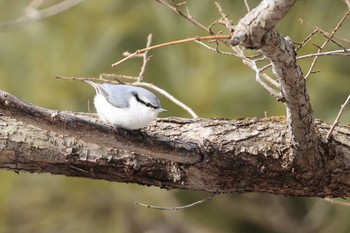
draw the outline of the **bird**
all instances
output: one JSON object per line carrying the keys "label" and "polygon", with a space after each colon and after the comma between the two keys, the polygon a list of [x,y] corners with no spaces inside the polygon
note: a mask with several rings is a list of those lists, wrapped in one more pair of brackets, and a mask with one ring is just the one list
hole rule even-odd
{"label": "bird", "polygon": [[129,130],[135,130],[140,129],[155,120],[159,113],[168,111],[160,107],[161,105],[159,99],[151,92],[143,88],[124,84],[97,83],[87,80],[84,81],[94,87],[96,94],[94,98],[94,105],[97,113],[104,122],[113,125],[114,127]]}

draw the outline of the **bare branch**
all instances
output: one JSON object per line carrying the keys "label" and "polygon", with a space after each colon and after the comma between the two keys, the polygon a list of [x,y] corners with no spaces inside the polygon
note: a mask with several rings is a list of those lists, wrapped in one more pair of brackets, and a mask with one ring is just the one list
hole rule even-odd
{"label": "bare branch", "polygon": [[[314,28],[313,34],[317,33],[321,33],[327,36],[327,37],[331,37],[330,36],[331,33],[330,33],[325,30],[321,29],[319,26],[315,26],[308,22],[306,22],[302,19],[299,19],[299,22],[302,24],[304,24],[310,27]],[[344,38],[336,36],[337,35],[333,35],[333,37],[331,38],[333,38],[344,43],[350,44],[350,41]],[[313,36],[312,34],[311,36]]]}
{"label": "bare branch", "polygon": [[350,56],[350,49],[345,49],[345,51],[343,50],[338,50],[323,52],[316,53],[303,55],[297,57],[298,60],[303,59],[314,57],[319,56],[317,57],[324,56]]}
{"label": "bare branch", "polygon": [[[329,39],[333,38],[333,37],[338,30],[349,15],[350,14],[350,10],[348,10],[332,31],[328,37],[326,37],[326,39],[324,43],[322,44],[318,50],[318,53],[320,53],[325,46],[332,40]],[[313,60],[307,73],[305,76],[305,79],[307,79],[310,75],[312,72],[312,71],[316,64],[318,57],[317,55]]]}
{"label": "bare branch", "polygon": [[155,49],[162,47],[174,45],[178,44],[191,42],[196,41],[208,40],[223,39],[229,39],[230,37],[231,36],[223,35],[214,35],[212,36],[204,36],[196,37],[185,39],[174,41],[172,41],[156,45],[152,46],[137,50],[133,53],[129,54],[129,55],[113,64],[112,63],[112,67],[114,67],[129,59],[134,57],[147,51]]}
{"label": "bare branch", "polygon": [[130,84],[134,85],[147,87],[156,91],[166,97],[174,103],[185,110],[194,118],[198,118],[198,115],[189,107],[180,101],[170,94],[164,90],[154,85],[149,83],[141,82],[138,81]]}
{"label": "bare branch", "polygon": [[[139,82],[143,80],[144,75],[148,60],[149,60],[148,53],[149,50],[148,50],[144,52],[142,56],[143,58],[143,63],[139,74],[137,78],[138,83]],[[147,41],[146,48],[149,48],[151,44],[152,40],[152,34],[149,34],[147,38]]]}
{"label": "bare branch", "polygon": [[[324,52],[314,53],[298,56],[295,58],[298,60],[310,58],[318,56],[318,57],[325,56],[350,56],[350,49],[345,49],[343,50],[337,50]],[[263,71],[271,67],[272,65],[271,63],[267,65],[261,68],[260,67],[260,71]]]}
{"label": "bare branch", "polygon": [[324,33],[324,32],[320,30],[319,32],[326,38],[333,43],[344,50],[345,52],[346,50],[346,48],[342,46],[342,45],[337,42],[332,38],[327,35],[327,33]]}
{"label": "bare branch", "polygon": [[[309,34],[295,49],[295,51],[297,51],[308,43],[312,38],[312,37],[320,30],[317,28]],[[300,22],[303,22],[302,19],[299,19]]]}
{"label": "bare branch", "polygon": [[210,200],[218,194],[212,193],[214,194],[212,194],[206,198],[203,199],[192,203],[187,205],[174,207],[165,207],[150,205],[137,202],[134,203],[137,205],[139,205],[143,207],[155,209],[159,210],[170,211],[175,211],[184,209],[196,206],[197,205],[204,203]]}
{"label": "bare branch", "polygon": [[232,22],[228,17],[228,16],[223,10],[219,2],[215,2],[215,5],[217,8],[222,17],[223,21],[224,20],[226,28],[231,32],[233,32],[235,27],[234,26]]}
{"label": "bare branch", "polygon": [[276,90],[267,85],[261,78],[261,70],[259,70],[255,62],[253,60],[252,63],[252,68],[255,70],[256,74],[256,81],[270,93],[270,95],[271,95],[277,99],[275,100],[282,101],[283,103],[284,99],[281,93],[276,91]]}
{"label": "bare branch", "polygon": [[218,53],[224,55],[233,56],[244,59],[242,56],[235,53],[222,51],[218,49],[218,46],[214,47],[216,48],[211,47],[208,45],[201,41],[196,40],[195,42],[210,50]]}
{"label": "bare branch", "polygon": [[180,15],[193,24],[198,27],[209,33],[210,33],[209,29],[205,26],[197,21],[192,17],[184,13],[174,4],[174,6],[171,5],[167,3],[163,0],[154,0],[165,6],[174,12]]}
{"label": "bare branch", "polygon": [[250,13],[250,7],[247,0],[244,0],[244,3],[248,13],[249,11]]}
{"label": "bare branch", "polygon": [[350,11],[350,1],[348,0],[343,0],[347,6]]}
{"label": "bare branch", "polygon": [[[62,13],[72,8],[85,1],[86,0],[65,0],[55,5],[39,10],[35,10],[32,6],[31,10],[28,11],[27,15],[21,17],[14,20],[5,21],[0,23],[0,31],[8,31],[18,29],[26,26],[37,21]],[[39,3],[35,3],[34,0],[32,3],[34,7],[37,7]]]}
{"label": "bare branch", "polygon": [[348,202],[337,200],[333,198],[327,198],[329,197],[325,198],[324,199],[324,200],[332,204],[340,205],[343,206],[350,207],[350,202]]}

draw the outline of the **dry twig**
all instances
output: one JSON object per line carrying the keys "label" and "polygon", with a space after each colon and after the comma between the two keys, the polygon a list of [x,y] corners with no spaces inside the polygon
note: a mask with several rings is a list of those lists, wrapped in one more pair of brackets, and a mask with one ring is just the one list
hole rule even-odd
{"label": "dry twig", "polygon": [[178,44],[191,42],[196,41],[210,40],[225,39],[230,39],[231,36],[227,35],[214,35],[212,36],[205,36],[195,37],[173,41],[168,42],[151,46],[141,49],[135,51],[124,58],[112,64],[112,67],[114,67],[129,59],[141,54],[145,53],[147,51],[155,49],[162,47],[174,45]]}
{"label": "dry twig", "polygon": [[350,202],[348,202],[337,200],[333,198],[324,198],[324,200],[332,204],[335,204],[345,206],[350,207]]}
{"label": "dry twig", "polygon": [[[314,57],[329,56],[350,56],[350,49],[345,49],[345,48],[342,50],[336,50],[324,52],[321,52],[309,54],[298,56],[295,58],[298,60],[300,60]],[[259,69],[262,71],[264,71],[272,66],[273,65],[269,64]],[[255,60],[256,63],[259,60]]]}
{"label": "dry twig", "polygon": [[[143,60],[143,63],[139,74],[137,78],[138,83],[139,82],[143,80],[144,75],[148,60],[149,60],[148,53],[149,50],[148,50],[144,52],[142,56]],[[147,41],[146,48],[149,48],[151,44],[152,40],[152,34],[149,34],[147,38]]]}
{"label": "dry twig", "polygon": [[[318,53],[320,53],[325,46],[332,40],[329,39],[333,38],[333,37],[338,30],[341,26],[350,13],[350,10],[348,10],[332,31],[325,41],[320,47],[318,50]],[[304,77],[305,77],[306,80],[310,75],[312,72],[314,67],[315,67],[318,57],[317,55],[313,60],[307,73]]]}
{"label": "dry twig", "polygon": [[206,198],[192,203],[187,205],[174,207],[165,207],[150,205],[137,202],[134,203],[137,205],[139,205],[144,207],[149,208],[160,210],[171,211],[175,211],[184,209],[196,206],[197,205],[204,203],[208,201],[213,198],[213,197],[217,195],[216,193],[212,193],[211,195]]}
{"label": "dry twig", "polygon": [[329,140],[333,131],[335,127],[339,122],[341,116],[343,112],[350,100],[350,95],[349,95],[344,103],[344,104],[341,105],[341,108],[333,124],[327,134],[326,139]]}
{"label": "dry twig", "polygon": [[250,13],[250,7],[247,0],[244,0],[244,3],[248,13],[249,11]]}
{"label": "dry twig", "polygon": [[165,6],[174,12],[180,15],[193,24],[198,27],[208,32],[208,33],[210,32],[208,28],[194,19],[192,16],[186,14],[180,10],[176,4],[173,4],[174,6],[171,5],[162,0],[156,0],[156,1]]}
{"label": "dry twig", "polygon": [[276,90],[272,88],[264,82],[261,78],[261,73],[262,71],[257,67],[256,62],[252,61],[251,68],[255,71],[256,75],[256,81],[263,87],[274,97],[279,101],[283,101],[283,97],[281,93],[276,91]]}
{"label": "dry twig", "polygon": [[348,0],[344,0],[344,1],[350,11],[350,1]]}

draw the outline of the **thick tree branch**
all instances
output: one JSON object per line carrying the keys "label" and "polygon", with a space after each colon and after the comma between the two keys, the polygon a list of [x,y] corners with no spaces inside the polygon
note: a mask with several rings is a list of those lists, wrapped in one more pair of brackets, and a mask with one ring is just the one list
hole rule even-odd
{"label": "thick tree branch", "polygon": [[313,169],[317,169],[321,166],[318,148],[319,139],[314,126],[314,122],[313,113],[309,96],[306,85],[306,81],[302,71],[296,60],[296,56],[292,42],[287,38],[283,38],[276,30],[272,30],[265,35],[265,40],[266,44],[260,50],[271,60],[273,72],[279,80],[281,88],[282,95],[285,100],[286,113],[288,122],[289,133],[294,151],[294,153],[305,157],[307,163],[301,163],[298,165],[306,170]]}
{"label": "thick tree branch", "polygon": [[267,32],[274,28],[274,27],[288,12],[295,2],[295,0],[263,0],[258,6],[251,11],[246,14],[238,23],[232,38],[232,45],[242,44],[244,47],[254,49],[260,49],[263,44],[262,42],[263,38]]}
{"label": "thick tree branch", "polygon": [[[321,172],[310,171],[313,175],[306,179],[290,158],[291,149],[284,117],[278,118],[232,120],[210,119],[186,119],[174,118],[160,119],[143,131],[134,132],[117,130],[95,123],[95,115],[59,112],[40,108],[20,101],[7,93],[2,92],[0,102],[0,168],[16,171],[44,172],[97,179],[153,185],[169,189],[205,190],[211,192],[264,192],[278,194],[301,196],[350,196],[350,128],[343,126],[336,127],[328,144],[322,144],[324,167],[320,167]],[[204,156],[203,160],[192,164],[174,160],[188,156],[199,158]],[[325,135],[332,124],[317,122],[316,126],[320,134]],[[159,157],[159,150],[164,152],[165,142],[167,151],[173,155],[166,158]],[[185,149],[177,149],[179,142],[183,145],[191,145]],[[52,113],[47,115],[42,112]],[[20,108],[16,106],[28,106]]]}
{"label": "thick tree branch", "polygon": [[149,136],[144,132],[138,131],[129,131],[93,123],[83,119],[59,111],[44,109],[22,101],[4,91],[0,91],[0,107],[1,113],[15,118],[32,125],[61,134],[72,132],[75,137],[92,143],[96,143],[102,146],[115,147],[126,150],[132,149],[133,151],[147,155],[152,155],[153,157],[164,158],[178,162],[192,164],[201,161],[203,156],[201,154],[197,145],[180,141],[169,141],[168,139]]}
{"label": "thick tree branch", "polygon": [[239,43],[248,48],[255,48],[260,50],[271,62],[273,71],[280,83],[282,96],[285,102],[288,125],[288,133],[292,143],[293,154],[291,158],[296,159],[299,171],[304,170],[306,177],[310,175],[309,170],[316,170],[323,166],[319,146],[319,139],[314,124],[313,114],[305,79],[302,71],[296,60],[296,54],[292,43],[288,37],[284,38],[274,28],[275,24],[286,14],[295,1],[291,0],[263,0],[259,5],[245,16],[238,24],[235,32],[232,38],[232,43],[235,45]]}

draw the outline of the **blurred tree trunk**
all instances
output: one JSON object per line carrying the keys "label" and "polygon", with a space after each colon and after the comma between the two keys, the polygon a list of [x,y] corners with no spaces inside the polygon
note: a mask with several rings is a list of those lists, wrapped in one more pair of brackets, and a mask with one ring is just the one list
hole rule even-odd
{"label": "blurred tree trunk", "polygon": [[[349,196],[350,192],[350,152],[350,128],[345,126],[336,127],[331,140],[327,143],[322,144],[322,166],[315,170],[309,169],[307,176],[296,168],[291,152],[291,143],[288,137],[288,130],[285,117],[258,119],[227,120],[215,119],[193,119],[171,118],[159,119],[156,123],[141,131],[128,131],[94,123],[96,116],[92,114],[67,113],[43,109],[21,101],[7,93],[0,91],[0,107],[1,111],[0,124],[1,130],[0,151],[0,168],[14,171],[43,172],[96,179],[152,185],[168,189],[205,190],[211,192],[265,192],[275,194],[302,196]],[[316,127],[321,136],[325,135],[331,124],[317,122]]]}

